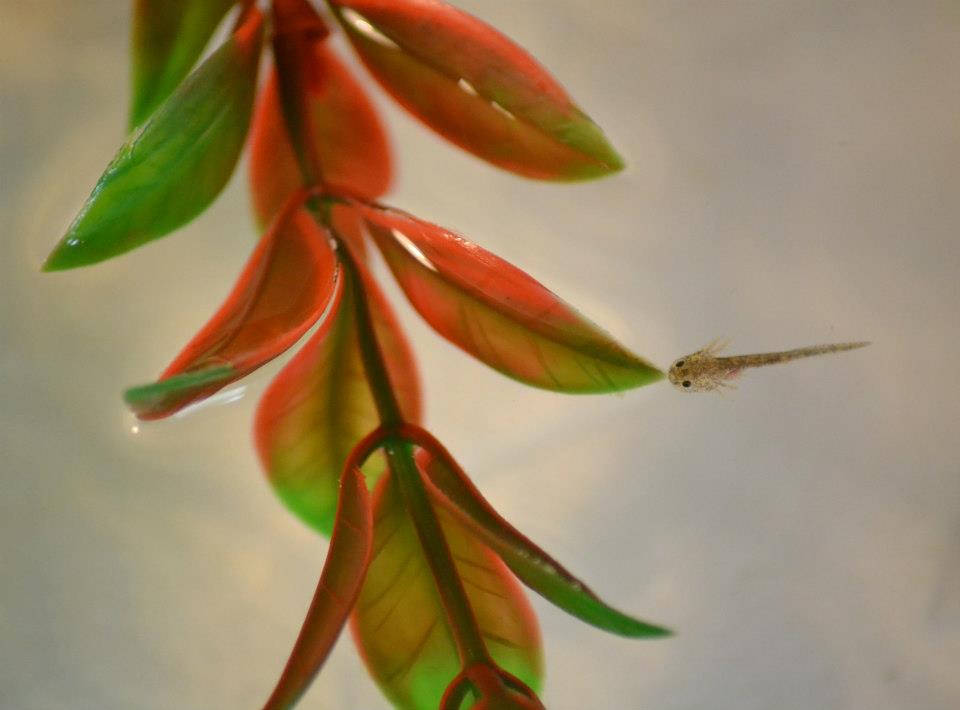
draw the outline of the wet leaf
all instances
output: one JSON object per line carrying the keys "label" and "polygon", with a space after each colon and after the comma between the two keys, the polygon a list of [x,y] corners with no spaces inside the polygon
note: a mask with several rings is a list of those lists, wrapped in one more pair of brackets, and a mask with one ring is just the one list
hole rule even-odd
{"label": "wet leaf", "polygon": [[[330,534],[336,505],[338,476],[351,449],[360,439],[379,425],[378,415],[365,374],[358,346],[354,298],[346,273],[342,272],[329,312],[317,331],[270,385],[258,407],[255,424],[255,440],[260,459],[272,486],[284,504],[305,522],[324,534]],[[375,331],[381,344],[396,395],[407,420],[418,421],[420,416],[419,386],[415,365],[408,345],[388,305],[371,279],[365,278]],[[372,484],[385,467],[382,458],[374,457],[364,468]]]}
{"label": "wet leaf", "polygon": [[[389,148],[381,122],[374,108],[361,87],[325,43],[319,42],[313,45],[312,55],[316,80],[310,83],[303,98],[310,119],[306,126],[317,154],[320,172],[332,191],[369,198],[379,197],[388,189],[392,172]],[[274,69],[259,97],[252,128],[249,173],[255,213],[260,223],[269,220],[290,193],[304,184],[284,123],[276,73]]]}
{"label": "wet leaf", "polygon": [[137,0],[134,7],[132,49],[132,90],[129,125],[131,130],[142,123],[176,88],[195,64],[222,19],[234,4],[234,0]]}
{"label": "wet leaf", "polygon": [[536,387],[571,393],[594,393],[618,391],[655,382],[664,374],[649,363],[627,351],[612,338],[523,271],[456,234],[394,210],[363,206],[357,208],[368,224],[370,232],[411,303],[440,335],[502,373]]}
{"label": "wet leaf", "polygon": [[252,106],[262,34],[262,16],[252,7],[247,18],[229,40],[194,71],[144,124],[132,134],[105,171],[79,214],[44,265],[46,271],[67,269],[103,261],[161,237],[192,220],[210,204],[229,180],[244,144]]}
{"label": "wet leaf", "polygon": [[[383,477],[374,498],[375,535],[372,561],[351,622],[354,636],[371,673],[389,700],[403,710],[436,710],[446,688],[461,669],[454,641],[428,564],[397,488],[389,477]],[[536,619],[524,594],[502,562],[442,508],[437,508],[447,541],[482,634],[492,657],[499,665],[533,688],[539,688],[542,676],[542,651]]]}
{"label": "wet leaf", "polygon": [[297,202],[295,197],[256,247],[228,298],[213,317],[161,375],[157,383],[128,390],[125,400],[142,420],[162,418],[212,394],[227,384],[248,374],[291,347],[322,315],[333,294],[336,264],[329,236]]}
{"label": "wet leaf", "polygon": [[671,634],[668,630],[633,618],[607,605],[577,578],[500,516],[486,500],[452,458],[444,458],[422,450],[418,456],[418,463],[436,489],[438,497],[476,534],[494,550],[523,583],[563,610],[589,624],[616,634],[629,637],[661,637]]}
{"label": "wet leaf", "polygon": [[575,105],[563,88],[531,55],[489,25],[439,0],[333,0],[332,4],[352,43],[371,72],[396,100],[430,127],[465,150],[500,167],[531,178],[554,180],[592,179],[620,170],[624,165],[597,125]]}
{"label": "wet leaf", "polygon": [[359,595],[370,559],[373,540],[373,517],[365,480],[359,469],[351,467],[344,473],[330,546],[315,594],[288,662],[276,687],[263,710],[285,710],[294,706],[322,666],[333,647]]}

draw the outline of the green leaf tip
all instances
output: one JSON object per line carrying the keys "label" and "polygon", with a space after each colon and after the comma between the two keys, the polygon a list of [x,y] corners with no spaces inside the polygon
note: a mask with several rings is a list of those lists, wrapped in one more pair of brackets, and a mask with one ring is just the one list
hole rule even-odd
{"label": "green leaf tip", "polygon": [[54,272],[67,270],[80,265],[73,263],[73,245],[69,245],[67,239],[63,239],[48,256],[39,270],[44,273]]}
{"label": "green leaf tip", "polygon": [[593,161],[576,166],[558,179],[573,182],[597,179],[613,175],[623,170],[627,163],[612,145],[600,127],[581,111],[581,120],[569,123],[560,133],[562,142],[571,148],[591,157]]}
{"label": "green leaf tip", "polygon": [[210,388],[215,388],[236,375],[236,369],[228,365],[215,366],[177,375],[152,383],[133,387],[126,390],[123,396],[125,403],[142,419],[157,419],[170,409],[183,405],[186,401],[198,398]]}
{"label": "green leaf tip", "polygon": [[620,635],[631,638],[669,638],[675,635],[671,629],[651,624],[631,618],[631,628],[622,631]]}

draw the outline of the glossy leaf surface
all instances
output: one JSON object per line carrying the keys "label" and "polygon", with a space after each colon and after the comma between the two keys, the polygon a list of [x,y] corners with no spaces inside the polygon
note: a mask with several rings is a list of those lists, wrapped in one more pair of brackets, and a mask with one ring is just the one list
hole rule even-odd
{"label": "glossy leaf surface", "polygon": [[252,7],[246,20],[222,47],[197,68],[144,124],[132,134],[105,171],[78,216],[46,262],[44,270],[60,270],[91,264],[119,255],[169,233],[196,217],[215,199],[230,178],[243,146],[252,107],[262,35],[262,16]]}
{"label": "glossy leaf surface", "polygon": [[[375,535],[373,557],[352,620],[354,635],[369,670],[387,697],[402,710],[436,710],[447,686],[461,670],[458,654],[431,572],[398,490],[390,478],[384,476],[374,498]],[[451,551],[478,624],[490,654],[498,664],[533,688],[539,688],[542,674],[541,644],[536,619],[522,591],[501,561],[442,508],[436,508]]]}
{"label": "glossy leaf surface", "polygon": [[563,88],[527,52],[487,24],[439,0],[334,0],[333,4],[352,43],[371,72],[400,103],[430,127],[464,149],[500,167],[531,178],[555,180],[574,180],[598,177],[620,170],[624,165],[597,125],[574,104]]}
{"label": "glossy leaf surface", "polygon": [[[313,48],[315,81],[311,83],[304,98],[309,117],[305,128],[311,132],[311,142],[316,148],[320,170],[326,183],[335,191],[368,198],[378,197],[388,189],[392,172],[389,148],[381,122],[361,87],[325,43],[316,43]],[[252,128],[249,174],[255,214],[261,224],[269,220],[292,192],[303,185],[300,169],[284,125],[276,73],[272,71],[259,97]]]}
{"label": "glossy leaf surface", "polygon": [[[272,486],[284,504],[308,524],[324,534],[330,534],[336,506],[338,477],[352,447],[363,437],[379,425],[377,410],[365,375],[358,345],[354,295],[344,271],[339,282],[329,312],[314,335],[275,379],[262,398],[256,414],[255,439],[260,459]],[[382,346],[392,384],[406,419],[418,422],[420,415],[420,399],[417,373],[408,345],[388,305],[371,279],[365,278],[375,331]],[[385,467],[382,458],[374,457],[363,467],[372,483]]]}
{"label": "glossy leaf surface", "polygon": [[438,333],[485,363],[511,377],[537,387],[571,393],[594,393],[618,391],[647,384],[663,378],[663,373],[649,363],[631,353],[530,276],[495,255],[449,231],[397,211],[373,207],[358,207],[373,237],[411,303]]}
{"label": "glossy leaf surface", "polygon": [[293,200],[255,249],[228,298],[213,317],[161,375],[157,383],[129,390],[125,399],[141,419],[154,419],[167,416],[244,376],[280,354],[295,343],[321,316],[333,294],[336,266],[329,235],[318,227],[311,215]]}
{"label": "glossy leaf surface", "polygon": [[362,587],[371,554],[373,541],[373,519],[370,501],[364,477],[358,468],[350,467],[343,475],[336,518],[329,549],[315,594],[290,657],[276,688],[264,706],[264,710],[286,710],[294,706],[329,655],[349,615]]}
{"label": "glossy leaf surface", "polygon": [[129,125],[131,130],[142,123],[175,89],[196,63],[219,23],[234,4],[234,0],[136,0],[134,9],[132,47],[132,90]]}
{"label": "glossy leaf surface", "polygon": [[454,461],[421,451],[417,461],[439,493],[440,499],[476,534],[497,553],[522,582],[555,605],[589,624],[616,634],[629,637],[661,637],[671,633],[665,629],[633,618],[607,605],[584,584],[498,514]]}

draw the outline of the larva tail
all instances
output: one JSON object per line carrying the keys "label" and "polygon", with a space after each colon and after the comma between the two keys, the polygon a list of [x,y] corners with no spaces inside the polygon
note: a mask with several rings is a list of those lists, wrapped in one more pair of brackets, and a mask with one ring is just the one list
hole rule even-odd
{"label": "larva tail", "polygon": [[865,347],[871,344],[869,341],[861,341],[857,342],[853,342],[819,345],[787,352],[796,353],[796,358],[853,350]]}
{"label": "larva tail", "polygon": [[779,352],[752,354],[719,359],[727,368],[736,369],[750,367],[757,367],[788,362],[799,359],[826,354],[852,350],[864,347],[871,344],[867,341],[853,342],[818,345]]}

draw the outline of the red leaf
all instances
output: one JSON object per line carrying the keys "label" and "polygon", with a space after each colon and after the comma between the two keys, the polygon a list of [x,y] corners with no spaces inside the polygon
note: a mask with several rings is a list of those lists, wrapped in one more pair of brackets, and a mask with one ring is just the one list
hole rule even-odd
{"label": "red leaf", "polygon": [[374,239],[413,306],[439,334],[500,372],[533,386],[571,393],[608,392],[641,386],[662,379],[663,373],[626,349],[523,271],[454,233],[400,212],[371,206],[357,206]]}
{"label": "red leaf", "polygon": [[328,236],[316,223],[312,216],[299,206],[300,200],[294,197],[255,249],[228,298],[217,312],[161,375],[157,383],[128,390],[125,399],[141,420],[165,417],[239,379],[280,354],[295,343],[322,314],[332,295],[336,264]]}
{"label": "red leaf", "polygon": [[285,710],[294,706],[322,666],[336,641],[359,595],[369,563],[373,540],[373,517],[365,481],[359,468],[351,466],[345,471],[341,482],[339,501],[330,545],[317,588],[298,637],[285,668],[272,694],[264,706],[264,710]]}
{"label": "red leaf", "polygon": [[331,1],[353,45],[377,80],[410,112],[457,145],[494,164],[527,177],[556,180],[575,180],[601,176],[622,169],[623,163],[596,124],[576,106],[558,82],[523,49],[479,19],[438,0],[335,0]]}
{"label": "red leaf", "polygon": [[[312,47],[318,81],[310,85],[305,101],[310,117],[308,127],[313,136],[324,181],[332,191],[369,198],[380,196],[389,188],[392,170],[389,147],[383,127],[375,109],[360,86],[325,43],[318,42]],[[260,95],[253,120],[249,174],[255,213],[259,224],[268,222],[290,194],[303,185],[303,179],[287,133],[281,108],[277,77],[275,69],[270,75]]]}
{"label": "red leaf", "polygon": [[[358,345],[354,294],[345,272],[341,273],[329,314],[309,341],[273,381],[258,406],[255,425],[256,446],[271,485],[284,504],[308,524],[325,534],[330,534],[337,497],[337,480],[349,453],[358,440],[378,426],[379,418],[366,377]],[[414,422],[420,418],[420,396],[416,368],[408,344],[388,305],[372,280],[363,276],[376,335],[382,347],[391,380],[405,418]],[[382,458],[374,457],[364,469],[373,482],[384,469]]]}
{"label": "red leaf", "polygon": [[[374,495],[374,538],[373,555],[351,623],[353,634],[371,674],[394,705],[405,710],[436,710],[447,686],[460,671],[460,660],[432,574],[415,529],[392,477],[385,474]],[[540,635],[535,616],[523,592],[501,560],[443,508],[435,508],[483,638],[495,662],[530,686],[539,687],[542,675],[542,655]]]}

